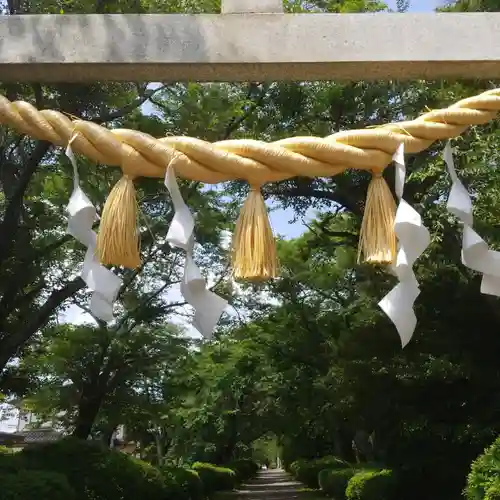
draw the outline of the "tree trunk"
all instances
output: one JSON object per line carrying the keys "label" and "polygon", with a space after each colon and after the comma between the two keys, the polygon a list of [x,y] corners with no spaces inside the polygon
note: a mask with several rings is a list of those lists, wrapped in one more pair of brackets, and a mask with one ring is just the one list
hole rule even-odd
{"label": "tree trunk", "polygon": [[238,418],[236,414],[232,414],[229,418],[230,418],[228,425],[230,431],[226,443],[220,451],[217,458],[220,465],[228,464],[233,458],[234,452],[238,443],[238,439],[239,435],[238,430]]}
{"label": "tree trunk", "polygon": [[102,441],[105,446],[109,448],[114,448],[114,443],[112,442],[114,433],[117,427],[118,426],[112,427],[108,427],[102,432],[101,439]]}
{"label": "tree trunk", "polygon": [[103,394],[99,392],[99,393],[87,396],[84,388],[84,393],[83,393],[78,406],[78,414],[76,418],[75,427],[72,436],[85,440],[89,437],[94,423],[99,411],[103,398]]}
{"label": "tree trunk", "polygon": [[156,430],[154,434],[155,434],[156,447],[157,453],[157,465],[159,466],[163,465],[164,457],[164,452],[162,438],[161,432],[160,430]]}
{"label": "tree trunk", "polygon": [[343,451],[341,439],[341,435],[339,429],[337,425],[335,425],[334,430],[334,450],[335,456],[339,457],[343,457]]}

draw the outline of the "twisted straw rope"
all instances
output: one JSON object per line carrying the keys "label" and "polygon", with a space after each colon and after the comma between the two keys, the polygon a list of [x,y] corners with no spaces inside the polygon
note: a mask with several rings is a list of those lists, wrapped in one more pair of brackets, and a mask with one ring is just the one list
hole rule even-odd
{"label": "twisted straw rope", "polygon": [[244,179],[254,186],[298,176],[332,176],[350,168],[375,171],[381,171],[389,164],[399,144],[404,143],[406,152],[415,153],[424,150],[435,141],[452,138],[464,132],[469,126],[483,124],[495,118],[500,108],[500,89],[495,89],[460,101],[445,109],[430,111],[411,121],[383,125],[374,129],[356,130],[339,132],[324,138],[312,137],[294,137],[270,143],[249,139],[221,141],[214,143],[187,137],[168,137],[157,139],[141,132],[125,129],[110,130],[94,123],[81,120],[71,121],[66,115],[54,110],[38,110],[29,103],[21,101],[12,102],[0,95],[0,122],[34,138],[49,141],[64,148],[74,133],[78,132],[72,144],[73,149],[98,163],[121,167],[124,174],[133,177],[164,177],[167,166],[174,158],[176,173],[182,177],[207,183],[216,183],[229,180]]}

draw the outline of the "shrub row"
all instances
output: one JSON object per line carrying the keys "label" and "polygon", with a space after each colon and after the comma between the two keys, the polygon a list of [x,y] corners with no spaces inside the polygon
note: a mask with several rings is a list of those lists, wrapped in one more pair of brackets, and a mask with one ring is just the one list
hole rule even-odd
{"label": "shrub row", "polygon": [[297,460],[290,465],[290,471],[296,479],[311,488],[319,488],[327,495],[335,500],[390,500],[394,498],[396,493],[392,470],[385,469],[379,464],[360,464],[352,465],[337,457],[329,456],[318,459],[310,460]]}
{"label": "shrub row", "polygon": [[[311,460],[298,460],[292,463],[289,469],[294,476],[308,486],[314,488],[319,485],[322,491],[336,500],[389,500],[395,498],[397,486],[393,472],[376,464],[362,464],[361,469],[357,466],[352,466],[334,457],[326,457],[321,459]],[[463,494],[467,500],[500,500],[500,436],[472,463],[471,468]],[[398,474],[400,485],[405,483],[404,475]]]}
{"label": "shrub row", "polygon": [[228,491],[232,490],[239,484],[255,476],[260,467],[256,463],[249,459],[239,459],[228,464],[224,467],[218,466],[208,463],[197,462],[193,464],[192,469],[197,472],[204,486],[205,495],[209,496],[218,491]]}
{"label": "shrub row", "polygon": [[332,496],[335,500],[345,500],[345,493],[349,482],[356,472],[356,470],[352,468],[346,468],[344,469],[325,469],[320,472],[318,477],[321,490],[327,494]]}
{"label": "shrub row", "polygon": [[302,459],[294,462],[290,465],[290,471],[297,480],[303,483],[310,488],[319,489],[318,477],[320,472],[325,469],[342,469],[349,468],[349,464],[345,461],[333,456],[328,456],[322,458],[311,460],[306,460]]}
{"label": "shrub row", "polygon": [[217,466],[207,463],[197,462],[191,467],[198,473],[203,485],[206,496],[210,496],[217,491],[229,491],[235,488],[237,481],[236,474],[232,469]]}
{"label": "shrub row", "polygon": [[319,479],[321,490],[330,495],[336,500],[389,500],[395,498],[395,484],[393,474],[391,470],[385,469],[380,470],[372,469],[347,468],[332,470],[327,469],[320,472]]}
{"label": "shrub row", "polygon": [[206,497],[204,485],[198,473],[194,470],[181,467],[168,466],[164,466],[160,469],[162,474],[171,486],[172,493],[171,497],[181,500],[204,500]]}
{"label": "shrub row", "polygon": [[259,469],[259,465],[251,459],[241,459],[230,462],[227,467],[231,469],[235,472],[237,479],[239,483],[246,481],[254,477],[257,473]]}
{"label": "shrub row", "polygon": [[235,462],[233,469],[202,463],[193,464],[192,469],[168,466],[158,469],[147,463],[117,451],[108,449],[95,442],[69,438],[56,442],[25,449],[17,454],[0,453],[0,481],[2,493],[2,500],[31,500],[38,497],[54,500],[135,500],[142,497],[150,500],[204,500],[217,491],[232,490],[240,480],[245,480],[256,472],[257,466],[246,461]]}

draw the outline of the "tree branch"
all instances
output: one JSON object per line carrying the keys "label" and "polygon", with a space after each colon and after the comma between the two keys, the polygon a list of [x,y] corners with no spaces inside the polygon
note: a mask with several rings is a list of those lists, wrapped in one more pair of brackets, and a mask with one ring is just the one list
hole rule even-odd
{"label": "tree branch", "polygon": [[17,352],[20,347],[26,342],[41,328],[47,323],[53,313],[63,302],[85,286],[85,282],[79,277],[67,282],[62,288],[52,292],[46,301],[30,318],[26,318],[24,328],[17,329],[12,333],[5,337],[0,343],[0,371],[4,368],[7,363]]}
{"label": "tree branch", "polygon": [[[260,93],[257,99],[250,104],[244,114],[238,117],[234,116],[232,118],[229,122],[220,140],[227,140],[236,129],[255,111],[257,107],[261,105],[266,95],[267,90],[269,86],[262,86]],[[260,83],[250,83],[246,99],[250,99],[254,91],[259,88]]]}
{"label": "tree branch", "polygon": [[47,141],[39,141],[21,174],[13,193],[8,202],[3,220],[0,226],[0,266],[9,255],[14,245],[16,239],[15,237],[19,227],[19,220],[21,215],[24,195],[35,172],[39,164],[51,146]]}
{"label": "tree branch", "polygon": [[90,309],[90,307],[84,305],[77,301],[73,300],[73,304],[74,304],[78,307],[84,312],[90,315],[98,325],[100,329],[107,329],[107,325],[106,322],[98,318],[94,315]]}
{"label": "tree branch", "polygon": [[142,105],[153,96],[158,92],[164,89],[165,85],[161,86],[156,89],[148,89],[136,99],[131,103],[118,110],[116,110],[107,114],[91,119],[91,121],[95,123],[100,124],[121,118],[132,112],[135,109]]}
{"label": "tree branch", "polygon": [[43,91],[40,83],[34,83],[32,86],[34,93],[36,105],[39,110],[43,109],[44,107]]}
{"label": "tree branch", "polygon": [[284,188],[277,185],[278,187],[266,189],[266,194],[273,196],[281,197],[285,196],[290,197],[295,197],[314,198],[328,200],[334,203],[339,204],[352,213],[358,216],[362,216],[362,211],[357,201],[345,194],[334,191],[327,191],[315,189],[309,186],[302,185],[300,186],[288,188]]}
{"label": "tree branch", "polygon": [[9,315],[14,309],[19,308],[35,300],[36,296],[43,290],[46,284],[44,278],[30,290],[19,297],[19,291],[23,288],[24,284],[20,279],[11,281],[12,286],[5,291],[0,302],[0,325],[3,325]]}
{"label": "tree branch", "polygon": [[[333,231],[326,228],[324,224],[318,224],[316,228],[309,224],[305,223],[304,224],[312,234],[313,233],[316,237],[320,238],[324,235],[332,237],[339,238],[349,239],[353,241],[357,241],[358,235],[354,233],[347,231]],[[319,234],[318,232],[316,229],[319,229]]]}

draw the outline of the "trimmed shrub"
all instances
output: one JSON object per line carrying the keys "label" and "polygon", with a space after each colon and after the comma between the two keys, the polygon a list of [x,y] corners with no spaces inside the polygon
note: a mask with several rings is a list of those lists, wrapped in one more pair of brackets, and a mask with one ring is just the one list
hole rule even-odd
{"label": "trimmed shrub", "polygon": [[346,500],[346,489],[350,479],[358,472],[352,468],[346,468],[344,469],[324,469],[319,473],[318,478],[319,486],[324,493],[334,498],[334,500]]}
{"label": "trimmed shrub", "polygon": [[75,500],[76,496],[75,491],[72,489],[64,475],[46,471],[32,471],[22,470],[14,474],[8,474],[2,475],[0,488],[2,500],[32,500],[36,498],[55,500]]}
{"label": "trimmed shrub", "polygon": [[[124,471],[118,474],[116,484],[119,491],[127,490],[119,499],[122,500],[137,500],[142,494],[144,498],[149,498],[153,500],[177,500],[182,490],[180,486],[176,482],[168,481],[164,476],[159,469],[144,461],[124,454],[120,452],[109,450],[113,456],[113,460],[116,460],[116,454],[122,457],[126,460],[121,460],[121,464],[115,463],[124,467]],[[111,500],[107,498],[104,500]]]}
{"label": "trimmed shrub", "polygon": [[389,500],[394,498],[394,482],[393,471],[386,469],[377,471],[371,470],[361,471],[355,474],[349,481],[346,491],[346,496],[347,500]]}
{"label": "trimmed shrub", "polygon": [[64,475],[76,492],[76,500],[135,500],[142,498],[168,500],[175,500],[177,491],[174,485],[168,483],[158,469],[149,464],[116,451],[107,449],[99,443],[70,438],[59,441],[24,449],[19,455],[25,468],[33,470],[50,470]]}
{"label": "trimmed shrub", "polygon": [[205,495],[203,489],[203,484],[198,473],[193,470],[181,467],[169,466],[163,466],[161,470],[168,482],[176,485],[179,488],[178,495],[175,497],[179,500],[205,500]]}
{"label": "trimmed shrub", "polygon": [[200,462],[193,463],[192,469],[198,473],[203,485],[205,495],[209,496],[218,491],[229,491],[234,489],[237,483],[236,475],[234,471],[228,468],[216,466],[212,464]]}
{"label": "trimmed shrub", "polygon": [[486,492],[485,500],[500,500],[500,480],[496,479],[493,483],[491,483]]}
{"label": "trimmed shrub", "polygon": [[300,468],[307,463],[307,460],[303,459],[299,459],[291,463],[288,468],[288,472],[289,472],[295,477],[297,477],[298,472],[299,468]]}
{"label": "trimmed shrub", "polygon": [[498,479],[490,483],[485,495],[484,500],[500,500],[500,479]]}
{"label": "trimmed shrub", "polygon": [[22,463],[20,459],[20,455],[17,453],[6,453],[0,452],[0,474],[5,473],[16,473],[23,468]]}
{"label": "trimmed shrub", "polygon": [[498,437],[491,446],[485,449],[483,454],[481,455],[472,463],[471,470],[467,478],[467,484],[464,493],[468,500],[484,500],[489,489],[500,480],[500,437]]}
{"label": "trimmed shrub", "polygon": [[385,465],[380,463],[374,462],[364,462],[359,463],[351,464],[354,469],[366,471],[379,471],[385,469]]}
{"label": "trimmed shrub", "polygon": [[351,467],[349,463],[336,457],[328,456],[319,459],[311,460],[298,460],[290,465],[290,469],[295,478],[310,488],[317,489],[319,488],[318,477],[320,472],[325,469],[345,469]]}
{"label": "trimmed shrub", "polygon": [[237,480],[240,482],[246,481],[252,478],[258,473],[259,467],[257,463],[250,459],[239,459],[227,464],[227,467],[233,470],[236,474]]}

